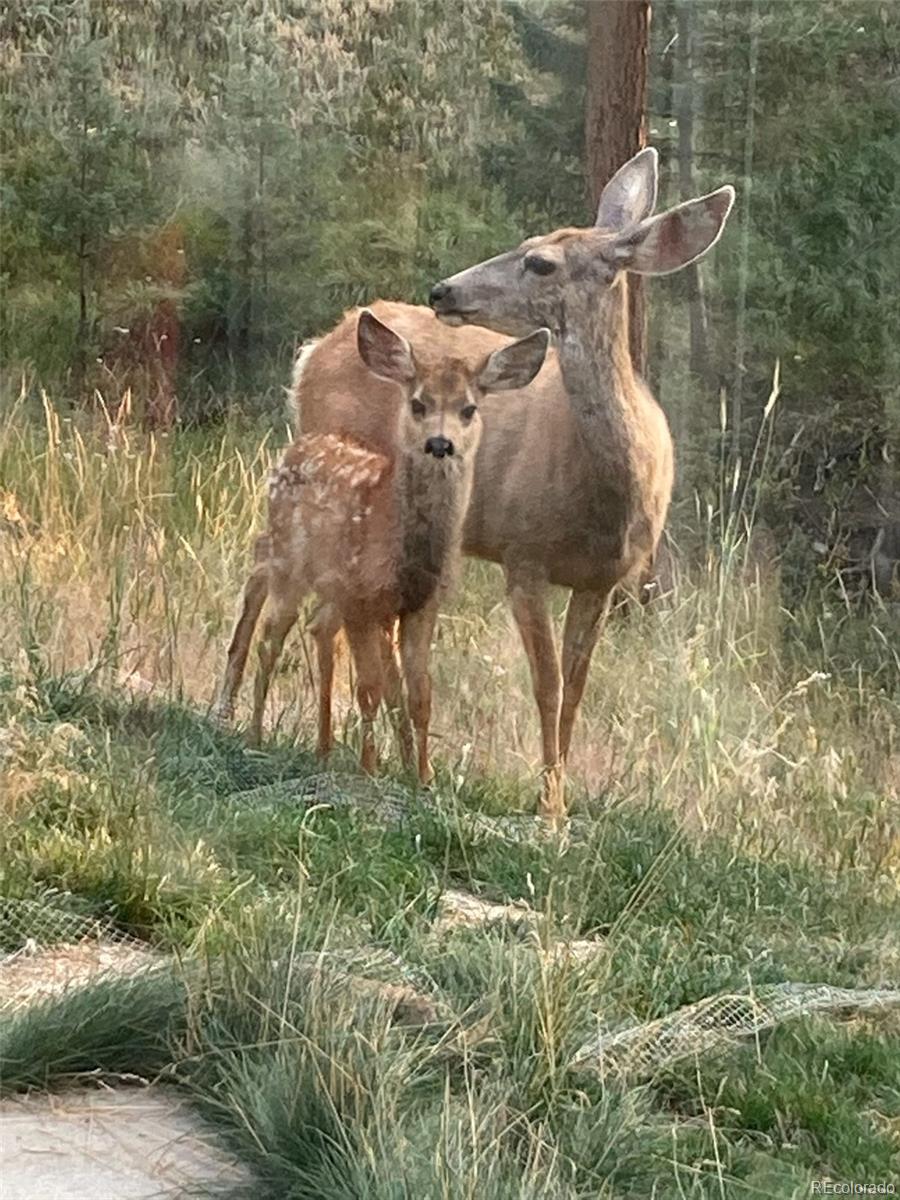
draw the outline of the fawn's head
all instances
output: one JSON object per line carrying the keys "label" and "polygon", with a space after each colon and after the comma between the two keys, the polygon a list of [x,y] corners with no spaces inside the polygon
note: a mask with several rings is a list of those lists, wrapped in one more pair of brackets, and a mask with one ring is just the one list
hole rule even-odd
{"label": "fawn's head", "polygon": [[377,377],[399,384],[404,392],[399,414],[399,447],[406,453],[423,453],[439,460],[450,457],[462,462],[474,455],[481,437],[481,421],[477,405],[484,394],[525,387],[539,373],[549,344],[549,330],[539,329],[518,341],[494,351],[474,369],[461,360],[445,359],[435,364],[420,363],[408,341],[378,319],[368,310],[362,310],[357,327],[358,351],[364,363]]}
{"label": "fawn's head", "polygon": [[591,302],[612,286],[624,271],[657,276],[674,272],[703,256],[718,240],[735,198],[731,185],[651,217],[656,202],[658,159],[656,149],[646,148],[621,167],[603,189],[594,226],[585,229],[567,228],[526,240],[517,248],[457,273],[433,286],[429,302],[439,317],[451,324],[476,324],[514,335],[537,326],[546,326],[558,334],[566,328],[566,310],[585,297]]}

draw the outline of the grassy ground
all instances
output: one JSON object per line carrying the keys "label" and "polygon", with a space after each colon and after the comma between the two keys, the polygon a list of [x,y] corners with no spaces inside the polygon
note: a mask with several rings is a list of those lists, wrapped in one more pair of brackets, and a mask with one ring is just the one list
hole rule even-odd
{"label": "grassy ground", "polygon": [[[751,572],[740,537],[716,553],[715,519],[701,527],[697,565],[671,605],[613,623],[595,666],[572,767],[579,834],[563,841],[530,836],[511,843],[473,817],[532,809],[537,738],[524,664],[492,569],[473,564],[441,626],[435,658],[438,786],[425,798],[393,779],[409,810],[399,827],[365,813],[297,803],[299,781],[319,770],[307,752],[313,704],[303,638],[296,636],[274,689],[270,743],[258,754],[205,719],[252,536],[269,449],[250,429],[150,443],[115,429],[33,417],[19,405],[0,421],[0,889],[4,896],[51,900],[71,910],[100,915],[174,953],[176,966],[128,981],[104,982],[10,1020],[0,1032],[3,1088],[10,1090],[95,1070],[171,1077],[193,1095],[263,1179],[257,1195],[318,1198],[481,1197],[801,1197],[818,1178],[872,1182],[900,1179],[900,1022],[890,1015],[796,1021],[735,1050],[625,1081],[569,1071],[571,1056],[600,1024],[647,1021],[709,994],[793,980],[851,986],[900,984],[900,766],[896,616],[812,597],[789,613],[779,606],[776,571]],[[439,999],[440,1018],[422,1028],[399,1025],[377,995],[349,991],[333,973],[300,969],[309,950],[340,955],[362,947],[388,950]],[[495,900],[524,899],[542,914],[537,941],[510,929],[434,933],[436,902],[449,885]],[[582,963],[541,952],[556,938],[597,938],[602,951]],[[345,691],[346,735],[352,749],[355,730]]]}

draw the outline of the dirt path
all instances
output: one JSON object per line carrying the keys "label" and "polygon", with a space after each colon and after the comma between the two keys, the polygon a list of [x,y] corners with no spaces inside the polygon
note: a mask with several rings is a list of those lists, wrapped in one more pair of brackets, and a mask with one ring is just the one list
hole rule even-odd
{"label": "dirt path", "polygon": [[180,1197],[190,1189],[250,1181],[247,1171],[217,1146],[213,1132],[195,1117],[178,1095],[167,1088],[93,1089],[11,1099],[0,1104],[0,1192],[4,1200],[141,1200],[152,1197]]}

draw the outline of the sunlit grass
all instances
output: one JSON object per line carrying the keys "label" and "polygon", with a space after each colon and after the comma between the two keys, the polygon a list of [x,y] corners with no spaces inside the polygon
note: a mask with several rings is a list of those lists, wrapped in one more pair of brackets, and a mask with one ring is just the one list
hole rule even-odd
{"label": "sunlit grass", "polygon": [[[0,894],[63,903],[177,953],[180,967],[127,982],[105,982],[34,1009],[0,1028],[3,1086],[10,1090],[97,1069],[178,1080],[260,1174],[260,1196],[552,1198],[803,1197],[814,1177],[890,1179],[900,1171],[897,1028],[887,1020],[802,1023],[721,1059],[686,1065],[635,1087],[571,1075],[566,1063],[599,1022],[647,1021],[712,993],[792,980],[858,986],[900,983],[900,768],[896,615],[885,607],[859,612],[826,587],[790,608],[783,602],[776,556],[764,554],[734,474],[709,509],[689,497],[676,512],[674,531],[685,547],[677,591],[667,602],[613,617],[596,656],[570,769],[579,836],[509,842],[470,822],[473,813],[531,810],[539,747],[527,670],[494,567],[471,562],[440,624],[434,656],[437,787],[423,798],[402,779],[384,728],[385,766],[409,804],[405,823],[387,827],[363,812],[312,809],[277,787],[270,798],[255,788],[319,771],[310,753],[314,703],[303,631],[295,634],[273,692],[269,742],[260,754],[206,720],[272,462],[284,435],[244,423],[153,440],[105,413],[62,418],[48,400],[31,409],[23,396],[0,416]],[[294,968],[301,955],[375,946],[401,959],[441,997],[441,1021],[426,1031],[398,1028],[385,1006]],[[541,917],[537,935],[465,929],[434,935],[435,902],[447,886],[533,906]],[[598,953],[579,965],[543,953],[557,938],[594,938]],[[341,667],[345,738],[356,737],[346,667]]]}
{"label": "sunlit grass", "polygon": [[[601,793],[611,800],[638,791],[651,793],[698,830],[721,828],[750,839],[759,851],[809,852],[827,862],[848,858],[896,867],[900,761],[895,735],[898,713],[897,617],[886,610],[855,614],[835,600],[812,599],[805,609],[789,611],[780,605],[777,562],[756,553],[751,502],[723,518],[743,481],[729,474],[715,510],[695,512],[689,523],[696,553],[671,601],[612,620],[595,658],[571,765],[574,796]],[[0,602],[7,617],[0,632],[0,655],[56,675],[81,671],[106,684],[154,689],[205,710],[213,694],[263,500],[265,471],[283,443],[283,434],[240,425],[158,439],[141,435],[100,407],[95,418],[61,418],[45,395],[40,420],[29,419],[24,398],[8,407],[0,421],[3,522],[0,537]],[[453,776],[531,779],[539,766],[536,720],[525,659],[503,599],[502,576],[497,568],[472,561],[440,624],[433,660],[436,689],[434,732],[437,758]],[[281,665],[269,710],[271,729],[309,741],[314,709],[309,644],[299,628]],[[353,726],[347,670],[342,668],[340,694],[346,734]]]}

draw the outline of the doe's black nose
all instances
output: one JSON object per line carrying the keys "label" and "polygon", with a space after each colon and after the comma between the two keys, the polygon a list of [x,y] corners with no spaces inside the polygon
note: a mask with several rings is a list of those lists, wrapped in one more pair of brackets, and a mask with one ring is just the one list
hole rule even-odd
{"label": "doe's black nose", "polygon": [[429,304],[433,307],[443,301],[447,300],[451,293],[451,288],[447,283],[439,282],[431,290],[429,296]]}
{"label": "doe's black nose", "polygon": [[425,444],[425,453],[434,455],[437,459],[453,455],[454,451],[454,445],[450,440],[442,436],[434,436],[428,438]]}

